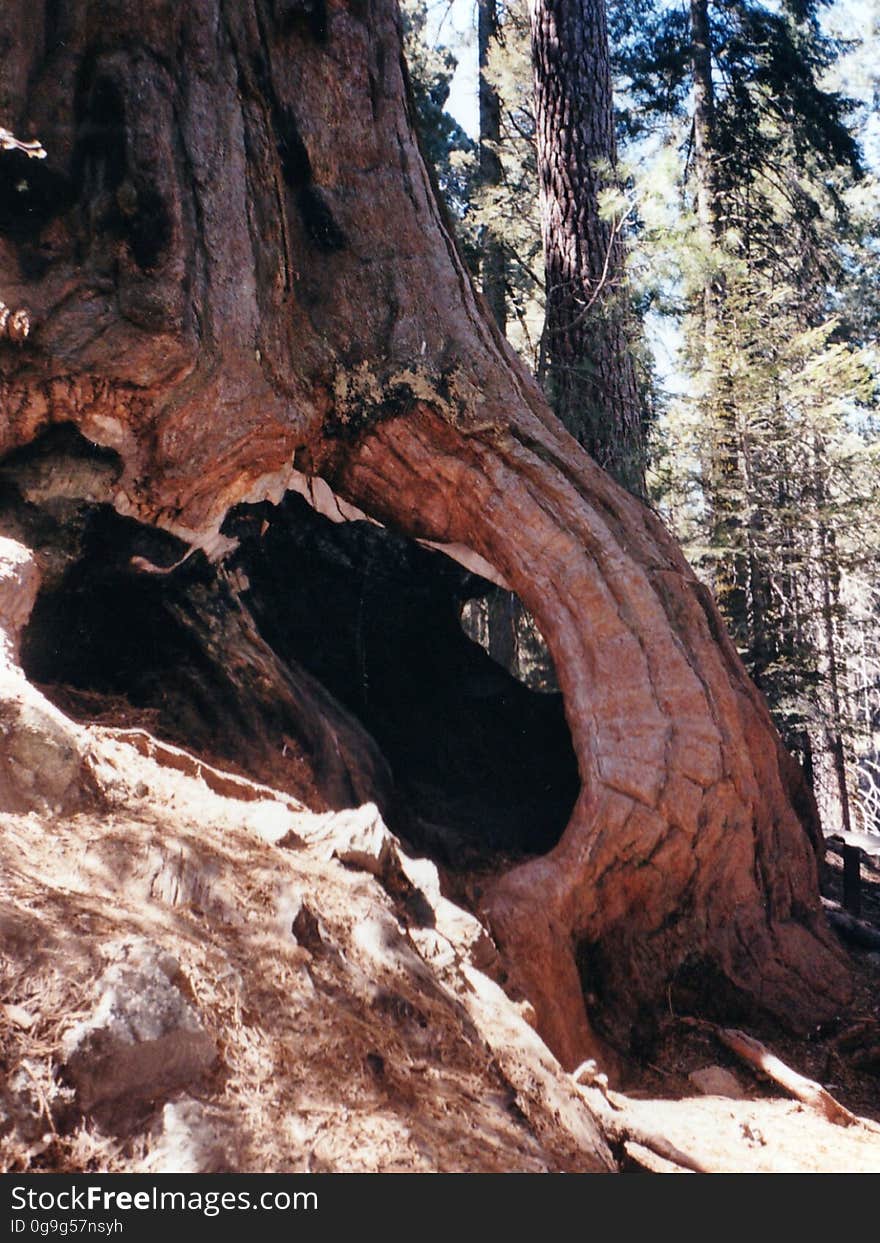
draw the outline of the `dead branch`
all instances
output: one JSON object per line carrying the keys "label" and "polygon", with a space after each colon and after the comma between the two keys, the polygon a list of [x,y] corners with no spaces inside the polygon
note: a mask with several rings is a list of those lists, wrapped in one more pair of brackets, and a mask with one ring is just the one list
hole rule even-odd
{"label": "dead branch", "polygon": [[791,1096],[821,1113],[832,1123],[845,1126],[864,1125],[863,1121],[843,1106],[821,1085],[801,1075],[785,1064],[756,1039],[738,1030],[717,1028],[716,1033],[719,1040],[746,1063],[763,1074],[781,1087]]}
{"label": "dead branch", "polygon": [[[608,1142],[626,1149],[631,1144],[682,1170],[695,1173],[712,1173],[699,1158],[679,1149],[663,1134],[646,1129],[626,1116],[627,1099],[624,1095],[611,1092],[605,1084],[595,1082],[595,1075],[591,1080],[587,1071],[587,1077],[575,1081],[591,1112],[597,1119]],[[580,1075],[584,1068],[580,1066],[574,1075]],[[605,1079],[605,1075],[598,1075],[599,1080]]]}
{"label": "dead branch", "polygon": [[22,141],[17,139],[5,128],[0,127],[0,150],[18,150],[31,158],[44,159],[47,154],[41,143],[37,140]]}
{"label": "dead branch", "polygon": [[651,1149],[645,1147],[633,1141],[626,1141],[623,1146],[628,1157],[641,1168],[653,1173],[693,1173],[694,1171],[660,1156]]}
{"label": "dead branch", "polygon": [[603,1111],[601,1117],[604,1132],[612,1141],[622,1145],[633,1144],[684,1170],[695,1173],[711,1173],[712,1171],[698,1158],[682,1151],[662,1134],[647,1130],[623,1118],[608,1114]]}

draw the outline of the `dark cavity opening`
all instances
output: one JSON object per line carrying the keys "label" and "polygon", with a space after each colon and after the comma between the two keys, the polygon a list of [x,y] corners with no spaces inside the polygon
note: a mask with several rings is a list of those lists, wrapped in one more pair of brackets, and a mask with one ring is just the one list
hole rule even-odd
{"label": "dark cavity opening", "polygon": [[442,554],[369,522],[334,523],[313,511],[301,497],[291,493],[277,508],[267,503],[235,509],[223,529],[241,541],[235,561],[251,585],[245,596],[264,637],[278,654],[303,666],[361,721],[390,763],[400,801],[398,827],[417,847],[432,850],[453,866],[486,849],[518,855],[544,853],[557,844],[579,792],[578,771],[560,695],[534,692],[512,676],[461,630],[463,605],[495,589]]}
{"label": "dark cavity opening", "polygon": [[533,692],[498,664],[460,626],[463,605],[492,591],[490,585],[441,554],[365,521],[333,524],[292,493],[280,504],[239,507],[223,528],[241,542],[227,567],[242,592],[239,605],[225,576],[173,537],[119,516],[110,504],[120,469],[116,455],[91,444],[64,426],[0,464],[0,529],[38,551],[44,584],[23,637],[22,660],[27,675],[76,718],[140,726],[213,760],[334,807],[376,798],[394,831],[451,868],[467,870],[495,858],[545,853],[559,841],[579,791],[578,774],[560,694]]}
{"label": "dark cavity opening", "polygon": [[[73,201],[72,188],[66,176],[51,165],[51,159],[39,160],[31,158],[20,151],[0,152],[0,233],[19,243],[32,242],[52,219],[68,210]],[[31,269],[25,269],[24,276],[31,276]]]}
{"label": "dark cavity opening", "polygon": [[[22,664],[29,678],[46,688],[59,705],[77,716],[111,720],[117,725],[139,725],[198,749],[211,748],[213,732],[220,733],[222,711],[231,709],[196,638],[174,614],[182,584],[168,582],[162,576],[136,572],[130,558],[141,557],[152,565],[171,564],[181,556],[179,540],[118,516],[107,504],[88,509],[83,513],[76,559],[62,566],[40,593],[22,638]],[[208,577],[204,564],[189,570],[187,589],[192,589],[198,571]]]}

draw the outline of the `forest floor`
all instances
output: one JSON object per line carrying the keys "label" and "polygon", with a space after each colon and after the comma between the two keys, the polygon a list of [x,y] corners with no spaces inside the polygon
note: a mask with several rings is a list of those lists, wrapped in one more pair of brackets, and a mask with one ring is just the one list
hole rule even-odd
{"label": "forest floor", "polygon": [[[851,952],[856,994],[850,1013],[802,1041],[754,1030],[786,1064],[821,1083],[864,1121],[837,1126],[736,1062],[711,1029],[670,1012],[662,1019],[650,1064],[631,1068],[623,1091],[573,1083],[528,1025],[529,1007],[505,996],[495,949],[474,917],[442,897],[434,865],[407,860],[371,808],[318,816],[273,792],[204,768],[171,747],[154,748],[144,733],[96,729],[98,765],[108,803],[77,815],[3,815],[0,822],[0,1169],[20,1171],[514,1171],[645,1170],[880,1172],[880,955]],[[174,1082],[152,1083],[144,1044],[133,1043],[124,1091],[88,1104],[73,1034],[106,1020],[108,970],[145,971],[158,953],[216,1053],[209,1067],[183,1069]],[[700,1095],[689,1074],[719,1066],[736,1078],[733,1096]],[[864,914],[880,919],[880,870],[865,862]],[[828,890],[838,883],[833,856],[829,856]]]}

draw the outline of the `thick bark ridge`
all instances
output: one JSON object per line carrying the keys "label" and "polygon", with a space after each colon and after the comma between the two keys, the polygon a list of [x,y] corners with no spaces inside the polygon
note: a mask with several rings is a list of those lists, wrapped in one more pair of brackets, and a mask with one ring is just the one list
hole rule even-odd
{"label": "thick bark ridge", "polygon": [[116,451],[122,468],[109,496],[117,512],[167,530],[220,558],[228,547],[219,527],[232,504],[279,498],[304,473],[325,478],[338,494],[404,534],[470,547],[495,568],[537,618],[555,660],[583,785],[572,819],[555,849],[506,873],[485,897],[487,911],[514,978],[534,1002],[542,1033],[563,1062],[573,1065],[594,1050],[583,989],[621,1017],[659,998],[681,969],[704,966],[737,993],[796,1025],[812,1022],[838,1007],[847,984],[818,897],[815,807],[724,631],[714,604],[656,518],[604,474],[554,419],[536,386],[481,308],[441,216],[415,142],[402,69],[398,15],[391,0],[305,7],[276,0],[30,4],[13,0],[0,13],[0,118],[22,139],[38,135],[49,154],[21,191],[4,182],[0,215],[0,297],[29,311],[33,329],[25,344],[0,343],[2,449],[24,446],[52,423],[73,422],[88,439]]}
{"label": "thick bark ridge", "polygon": [[628,332],[623,248],[619,225],[601,215],[601,191],[614,185],[616,153],[605,0],[531,0],[530,13],[537,149],[545,262],[546,316],[542,342],[545,389],[560,420],[595,459],[635,495],[645,495],[642,413]]}

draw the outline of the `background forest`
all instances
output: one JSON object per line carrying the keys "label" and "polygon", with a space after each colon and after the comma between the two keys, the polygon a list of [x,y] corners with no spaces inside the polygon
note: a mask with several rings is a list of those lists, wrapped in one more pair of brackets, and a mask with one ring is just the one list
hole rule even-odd
{"label": "background forest", "polygon": [[[631,0],[576,6],[584,22],[576,48],[559,51],[560,30],[541,48],[540,17],[531,32],[527,0],[481,0],[475,4],[406,0],[403,5],[412,88],[425,146],[471,269],[501,330],[536,374],[565,426],[624,484],[648,495],[716,596],[738,649],[815,789],[826,830],[880,831],[880,496],[878,402],[880,395],[880,200],[877,110],[880,87],[880,4],[863,1]],[[555,151],[541,144],[541,65],[551,83],[576,62],[596,81],[606,21],[615,128],[610,140],[591,128],[589,106]],[[466,623],[496,658],[534,687],[551,687],[553,675],[534,626],[514,597],[501,593],[470,605]],[[581,234],[595,226],[590,269],[570,291],[551,272],[553,171],[581,163],[571,194],[587,205],[577,221]],[[637,406],[639,462],[614,448],[616,395],[606,382],[601,344],[612,338]],[[577,365],[560,363],[558,306],[567,294],[580,345]]]}

